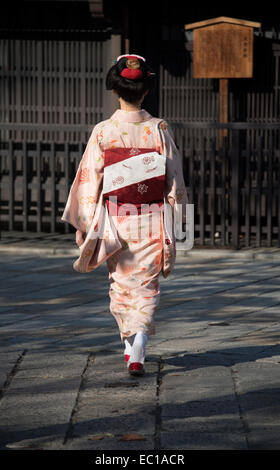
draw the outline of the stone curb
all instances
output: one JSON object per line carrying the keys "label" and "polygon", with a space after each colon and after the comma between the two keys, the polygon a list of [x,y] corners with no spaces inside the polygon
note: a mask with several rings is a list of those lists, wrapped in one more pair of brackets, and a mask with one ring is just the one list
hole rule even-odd
{"label": "stone curb", "polygon": [[[185,250],[183,244],[177,243],[177,258],[202,258],[206,259],[227,258],[231,257],[243,259],[280,259],[280,249],[276,248],[249,248],[244,250],[205,248],[193,248],[189,250]],[[0,244],[0,253],[12,254],[16,253],[21,254],[42,255],[75,256],[79,257],[79,248],[63,247],[56,246],[50,243],[49,246],[32,246],[23,242],[16,242],[9,244]]]}
{"label": "stone curb", "polygon": [[12,254],[16,253],[21,254],[43,254],[60,255],[64,255],[79,256],[79,250],[75,248],[63,248],[52,246],[35,246],[25,245],[21,243],[12,243],[14,244],[0,245],[0,253],[8,253]]}

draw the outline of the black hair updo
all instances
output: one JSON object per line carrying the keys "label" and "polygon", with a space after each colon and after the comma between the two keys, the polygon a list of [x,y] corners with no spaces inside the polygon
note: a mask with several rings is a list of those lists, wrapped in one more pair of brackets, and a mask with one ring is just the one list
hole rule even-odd
{"label": "black hair updo", "polygon": [[150,68],[149,68],[144,60],[138,56],[131,54],[120,58],[108,71],[106,79],[106,90],[115,90],[119,97],[130,103],[134,103],[139,101],[143,97],[144,93],[151,89],[154,84],[154,74]]}

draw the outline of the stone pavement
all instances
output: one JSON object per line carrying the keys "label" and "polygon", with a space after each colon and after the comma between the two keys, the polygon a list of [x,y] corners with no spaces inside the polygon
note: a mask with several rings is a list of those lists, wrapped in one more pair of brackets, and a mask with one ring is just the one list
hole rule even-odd
{"label": "stone pavement", "polygon": [[106,264],[89,274],[76,273],[72,267],[77,252],[73,244],[73,235],[68,235],[68,244],[53,240],[21,240],[15,237],[2,238],[0,245],[0,289],[1,293],[0,314],[0,377],[1,381],[0,404],[0,449],[164,450],[227,450],[280,449],[280,288],[280,249],[230,250],[205,250],[194,249],[187,253],[179,252],[174,273],[167,279],[161,279],[161,305],[156,314],[156,334],[148,342],[144,377],[132,377],[128,375],[117,326],[109,311],[109,283]]}

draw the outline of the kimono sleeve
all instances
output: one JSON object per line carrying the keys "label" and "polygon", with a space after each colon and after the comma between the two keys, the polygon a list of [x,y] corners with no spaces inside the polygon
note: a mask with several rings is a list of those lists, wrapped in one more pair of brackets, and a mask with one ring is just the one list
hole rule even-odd
{"label": "kimono sleeve", "polygon": [[160,140],[159,145],[161,153],[166,155],[166,178],[165,195],[169,203],[176,209],[180,205],[182,205],[182,210],[183,222],[186,223],[186,212],[185,208],[188,203],[188,198],[184,180],[183,171],[181,160],[181,156],[175,144],[172,131],[169,126],[165,121],[161,121],[158,126]]}
{"label": "kimono sleeve", "polygon": [[98,202],[102,192],[102,187],[104,167],[104,159],[102,149],[100,143],[100,135],[102,135],[99,125],[95,125],[81,159],[73,182],[70,190],[63,214],[61,218],[64,221],[72,225],[78,230],[84,232],[88,232],[89,228],[94,217]]}

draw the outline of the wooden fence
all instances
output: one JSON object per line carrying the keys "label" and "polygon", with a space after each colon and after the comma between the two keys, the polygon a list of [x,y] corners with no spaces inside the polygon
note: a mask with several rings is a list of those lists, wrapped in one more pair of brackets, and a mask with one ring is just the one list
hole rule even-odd
{"label": "wooden fence", "polygon": [[79,39],[73,34],[73,40],[63,38],[57,39],[52,37],[48,39],[42,37],[26,39],[0,38],[0,117],[1,125],[0,134],[1,140],[28,141],[61,142],[65,141],[76,142],[87,140],[87,126],[104,119],[105,97],[105,79],[108,66],[108,58],[110,46],[110,41],[103,31],[98,32],[94,31],[88,39]]}
{"label": "wooden fence", "polygon": [[[235,248],[254,246],[280,246],[280,128],[279,124],[230,123],[226,124],[212,123],[196,123],[187,124],[173,123],[175,139],[182,155],[185,180],[190,200],[194,204],[195,224],[195,237],[197,245],[210,245],[231,246]],[[224,128],[228,128],[228,136],[220,143],[219,131]]]}
{"label": "wooden fence", "polygon": [[43,232],[69,231],[69,224],[62,225],[59,217],[68,195],[70,187],[85,147],[83,143],[70,143],[16,142],[11,141],[1,146],[1,167],[0,174],[1,202],[0,217],[2,230],[17,230]]}
{"label": "wooden fence", "polygon": [[[189,197],[189,202],[194,204],[195,245],[230,246],[237,248],[244,246],[280,246],[280,126],[275,124],[230,123],[226,125],[215,123],[173,123],[175,139],[182,156],[185,181]],[[0,192],[0,219],[2,229],[58,233],[73,231],[72,227],[61,221],[62,212],[79,162],[85,147],[85,143],[25,142],[10,142],[1,143]],[[220,146],[218,131],[224,127],[228,128],[228,135]],[[196,130],[196,135],[190,135],[189,129]],[[255,139],[251,138],[252,131],[256,134]],[[206,135],[211,129],[211,137]]]}

